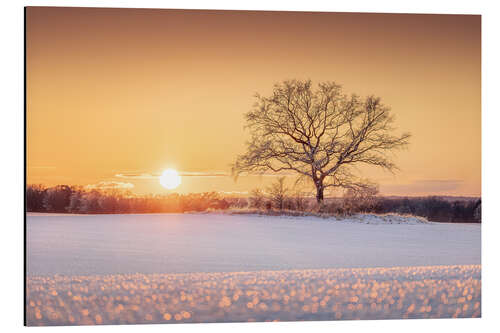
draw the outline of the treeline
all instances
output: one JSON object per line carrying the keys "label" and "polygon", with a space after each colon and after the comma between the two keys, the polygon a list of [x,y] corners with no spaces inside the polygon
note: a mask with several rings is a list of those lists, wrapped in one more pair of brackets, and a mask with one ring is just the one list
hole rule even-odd
{"label": "treeline", "polygon": [[28,212],[70,213],[89,214],[148,213],[165,213],[214,210],[229,208],[229,203],[216,192],[198,193],[193,193],[185,195],[176,194],[160,195],[147,195],[141,196],[133,195],[129,192],[114,189],[108,190],[90,190],[80,187],[72,187],[63,185],[47,188],[41,185],[28,185],[26,192],[26,206]]}
{"label": "treeline", "polygon": [[374,208],[374,213],[386,213],[393,212],[401,214],[407,214],[425,217],[428,221],[445,222],[481,222],[481,199],[463,200],[451,200],[438,197],[424,197],[422,198],[379,198],[377,203]]}
{"label": "treeline", "polygon": [[[280,178],[271,186],[265,192],[259,189],[252,190],[248,199],[248,207],[259,210],[281,210],[318,213],[344,216],[359,213],[370,213],[383,214],[392,213],[425,217],[428,221],[441,222],[464,222],[481,223],[481,198],[459,198],[434,196],[420,197],[388,197],[378,196],[378,187],[367,187],[358,191],[349,190],[344,193],[343,197],[325,199],[322,204],[317,204],[315,199],[304,195],[304,193],[285,186],[284,178]],[[231,202],[231,206],[243,207],[246,203],[240,202]]]}
{"label": "treeline", "polygon": [[73,213],[84,214],[151,213],[165,213],[198,212],[210,210],[245,209],[251,209],[261,212],[307,212],[345,216],[358,213],[375,213],[380,214],[393,213],[426,217],[429,221],[444,222],[481,222],[481,199],[458,199],[434,196],[424,197],[386,197],[378,196],[376,191],[370,190],[359,192],[346,192],[342,198],[327,198],[321,205],[317,204],[315,198],[308,196],[306,192],[294,191],[286,187],[283,180],[279,180],[265,191],[258,189],[253,190],[248,197],[243,198],[231,197],[223,197],[216,192],[158,195],[134,195],[130,192],[113,189],[109,190],[91,190],[80,187],[61,185],[47,188],[41,185],[28,185],[26,190],[27,212]]}

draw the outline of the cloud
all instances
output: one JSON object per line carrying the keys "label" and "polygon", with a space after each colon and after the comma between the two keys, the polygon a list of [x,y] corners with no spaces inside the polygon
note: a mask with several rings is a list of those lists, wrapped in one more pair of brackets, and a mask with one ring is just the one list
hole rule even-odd
{"label": "cloud", "polygon": [[129,189],[134,188],[134,185],[131,183],[120,182],[110,181],[102,181],[96,184],[90,184],[85,186],[85,188],[90,189]]}
{"label": "cloud", "polygon": [[247,191],[219,191],[217,192],[223,195],[246,195],[250,193]]}
{"label": "cloud", "polygon": [[260,176],[267,177],[278,177],[291,176],[291,177],[300,175],[298,173],[290,172],[279,172],[277,173],[266,173],[248,174],[244,174],[241,176],[253,176],[262,177]]}
{"label": "cloud", "polygon": [[[229,177],[232,175],[230,173],[222,171],[179,171],[179,175],[183,177]],[[147,180],[151,180],[158,179],[161,175],[161,173],[152,173],[127,172],[123,173],[118,173],[113,177],[124,179]],[[288,176],[296,176],[296,173],[289,173],[282,172],[278,173],[271,173],[249,174],[242,174],[241,177],[255,176],[260,177],[265,177]]]}
{"label": "cloud", "polygon": [[393,184],[381,185],[382,192],[413,194],[438,193],[441,192],[448,192],[456,190],[463,185],[463,180],[416,180],[411,183],[405,184]]}
{"label": "cloud", "polygon": [[[115,175],[115,178],[144,180],[157,179],[161,176],[161,173],[120,173]],[[179,171],[179,175],[183,177],[226,177],[231,175],[225,172],[195,172]]]}
{"label": "cloud", "polygon": [[180,177],[181,176],[192,177],[226,177],[231,175],[225,172],[179,172]]}
{"label": "cloud", "polygon": [[120,173],[115,175],[116,178],[131,179],[140,179],[138,180],[145,179],[156,179],[160,176],[159,174],[141,173]]}

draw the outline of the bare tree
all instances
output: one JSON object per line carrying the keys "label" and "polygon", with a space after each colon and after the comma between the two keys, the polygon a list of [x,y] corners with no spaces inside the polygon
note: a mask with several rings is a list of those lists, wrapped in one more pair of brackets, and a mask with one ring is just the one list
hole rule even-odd
{"label": "bare tree", "polygon": [[286,196],[289,190],[285,185],[285,177],[279,177],[275,183],[271,184],[271,185],[268,189],[269,195],[271,200],[279,210],[283,210],[286,198]]}
{"label": "bare tree", "polygon": [[390,171],[397,170],[396,166],[386,153],[407,145],[411,134],[392,135],[394,118],[390,114],[390,108],[382,104],[379,97],[369,96],[363,99],[356,95],[348,96],[342,92],[341,86],[333,82],[320,83],[314,91],[310,81],[291,80],[276,84],[271,97],[263,97],[257,93],[254,108],[245,115],[251,139],[247,144],[247,152],[239,156],[231,168],[235,177],[244,172],[254,173],[277,172],[293,172],[312,181],[316,190],[316,198],[318,203],[323,201],[325,190],[329,188],[361,189],[372,185],[352,172],[355,166],[365,164],[380,167]]}
{"label": "bare tree", "polygon": [[253,189],[250,193],[250,199],[249,197],[250,202],[250,206],[254,208],[261,208],[264,204],[265,199],[265,195],[263,191],[260,189]]}
{"label": "bare tree", "polygon": [[294,208],[298,211],[305,211],[307,205],[306,194],[302,189],[298,188],[294,188],[291,197],[292,197],[292,201]]}

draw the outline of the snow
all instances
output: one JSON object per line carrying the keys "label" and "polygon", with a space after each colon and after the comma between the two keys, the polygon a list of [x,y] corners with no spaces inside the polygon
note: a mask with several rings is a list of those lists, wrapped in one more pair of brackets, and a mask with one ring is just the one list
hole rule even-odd
{"label": "snow", "polygon": [[414,217],[359,215],[346,219],[307,217],[207,214],[91,215],[66,215],[28,214],[27,219],[27,271],[29,276],[129,274],[208,272],[230,272],[274,270],[373,267],[448,265],[480,265],[481,245],[481,226],[477,224],[432,223]]}
{"label": "snow", "polygon": [[130,324],[147,323],[263,321],[291,320],[383,319],[477,317],[481,316],[481,265],[461,266],[434,266],[375,268],[268,271],[233,273],[145,274],[74,276],[27,277],[27,322],[29,326],[46,325]]}
{"label": "snow", "polygon": [[369,224],[400,224],[413,225],[417,224],[428,223],[428,222],[425,218],[413,216],[404,216],[392,214],[381,215],[369,214],[357,214],[347,221],[352,222],[359,222]]}

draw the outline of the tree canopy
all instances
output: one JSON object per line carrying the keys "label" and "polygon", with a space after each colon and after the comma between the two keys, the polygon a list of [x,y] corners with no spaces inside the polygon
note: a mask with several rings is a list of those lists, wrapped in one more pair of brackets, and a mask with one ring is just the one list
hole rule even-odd
{"label": "tree canopy", "polygon": [[329,188],[338,188],[355,190],[373,186],[371,182],[355,172],[354,167],[361,164],[370,165],[393,171],[397,169],[387,152],[407,146],[410,133],[395,135],[394,118],[390,113],[390,108],[382,103],[380,97],[370,96],[363,98],[354,94],[348,95],[343,92],[341,85],[334,82],[320,82],[314,90],[311,81],[287,80],[275,85],[272,94],[268,97],[256,94],[256,102],[252,110],[245,114],[246,126],[250,130],[251,137],[245,153],[238,156],[231,169],[236,178],[240,173],[291,172],[312,181],[316,189],[316,196],[318,203],[323,200],[325,190]]}

